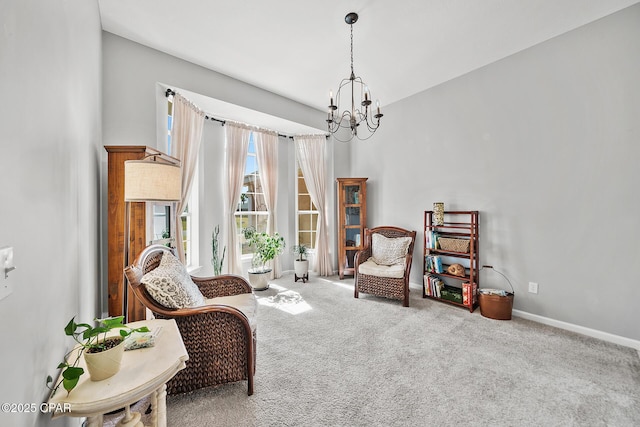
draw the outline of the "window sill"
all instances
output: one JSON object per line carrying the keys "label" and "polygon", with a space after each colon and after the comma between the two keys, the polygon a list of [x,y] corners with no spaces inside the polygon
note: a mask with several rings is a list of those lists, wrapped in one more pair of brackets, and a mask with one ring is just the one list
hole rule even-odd
{"label": "window sill", "polygon": [[193,275],[198,272],[202,269],[202,266],[188,266],[187,268],[187,272],[191,275]]}

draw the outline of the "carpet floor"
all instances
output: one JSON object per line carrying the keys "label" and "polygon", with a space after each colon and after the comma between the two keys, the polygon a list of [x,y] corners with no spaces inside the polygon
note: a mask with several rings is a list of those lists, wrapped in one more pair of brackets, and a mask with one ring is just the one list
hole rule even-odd
{"label": "carpet floor", "polygon": [[248,397],[246,381],[167,397],[168,426],[592,426],[640,426],[640,360],[638,351],[515,317],[509,321],[493,320],[461,308],[422,298],[420,289],[412,289],[409,309],[399,302],[362,294],[359,299],[353,299],[353,279],[311,277],[309,283],[294,282],[292,274],[271,282],[269,290],[257,292],[260,304],[258,316],[255,395]]}

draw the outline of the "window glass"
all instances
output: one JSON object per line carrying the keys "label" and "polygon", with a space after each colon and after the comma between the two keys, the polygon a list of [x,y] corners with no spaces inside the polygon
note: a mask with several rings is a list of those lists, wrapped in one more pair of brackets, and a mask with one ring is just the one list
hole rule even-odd
{"label": "window glass", "polygon": [[235,214],[238,233],[237,239],[241,245],[243,255],[247,255],[252,254],[252,250],[245,240],[242,232],[244,228],[251,226],[255,228],[258,232],[266,232],[267,228],[268,212],[262,187],[256,154],[254,135],[252,132],[250,139],[245,167],[245,172],[243,186],[240,198]]}
{"label": "window glass", "polygon": [[302,171],[298,166],[297,171],[297,181],[296,185],[297,189],[297,244],[303,244],[312,250],[315,249],[316,239],[316,232],[318,217],[318,210],[311,200],[303,175]]}

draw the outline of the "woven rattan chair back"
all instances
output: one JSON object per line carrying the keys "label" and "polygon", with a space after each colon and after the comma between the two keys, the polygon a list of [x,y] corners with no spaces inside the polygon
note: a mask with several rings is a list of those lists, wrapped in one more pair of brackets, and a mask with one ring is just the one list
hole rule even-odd
{"label": "woven rattan chair back", "polygon": [[[365,230],[365,247],[355,255],[355,276],[354,297],[358,298],[360,292],[387,298],[401,300],[406,308],[409,306],[409,279],[412,262],[412,256],[415,242],[416,232],[393,226],[381,226]],[[360,274],[358,270],[360,265],[366,261],[371,257],[372,245],[372,236],[377,233],[388,238],[407,237],[411,237],[411,242],[407,251],[404,266],[404,276],[401,278],[392,278],[382,277],[364,274]]]}

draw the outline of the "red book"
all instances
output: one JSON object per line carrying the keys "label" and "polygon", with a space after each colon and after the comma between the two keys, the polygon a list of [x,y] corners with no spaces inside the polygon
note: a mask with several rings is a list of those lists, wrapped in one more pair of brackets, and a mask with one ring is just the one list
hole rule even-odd
{"label": "red book", "polygon": [[472,296],[473,305],[477,302],[477,284],[473,282],[473,288],[470,284],[470,283],[467,282],[462,284],[462,288],[463,304],[466,305],[470,305],[469,301],[470,301]]}

